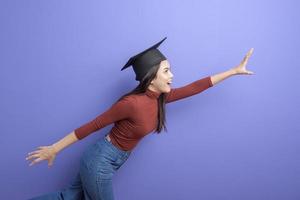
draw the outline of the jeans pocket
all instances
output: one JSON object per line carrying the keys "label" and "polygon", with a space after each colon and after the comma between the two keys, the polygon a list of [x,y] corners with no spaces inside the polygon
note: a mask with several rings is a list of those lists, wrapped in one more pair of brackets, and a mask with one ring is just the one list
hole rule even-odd
{"label": "jeans pocket", "polygon": [[119,157],[114,164],[115,165],[115,169],[118,170],[127,160],[129,156],[129,154],[125,154],[125,155]]}

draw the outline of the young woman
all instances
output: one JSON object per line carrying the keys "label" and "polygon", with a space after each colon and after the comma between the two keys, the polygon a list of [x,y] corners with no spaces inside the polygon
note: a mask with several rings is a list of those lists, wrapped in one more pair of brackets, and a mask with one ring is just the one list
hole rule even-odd
{"label": "young woman", "polygon": [[87,148],[83,154],[80,161],[80,169],[75,179],[68,188],[59,191],[34,198],[32,199],[72,199],[113,200],[112,178],[114,174],[124,163],[130,155],[132,150],[144,136],[154,131],[160,133],[162,129],[166,129],[165,122],[165,104],[197,94],[225,79],[233,75],[241,74],[250,75],[254,73],[245,69],[249,58],[253,52],[253,48],[250,50],[239,65],[221,73],[206,77],[191,83],[183,87],[171,89],[171,85],[173,77],[168,60],[157,48],[166,38],[151,47],[131,58],[122,69],[132,66],[139,84],[135,89],[123,96],[106,111],[91,121],[78,128],[57,142],[49,146],[41,146],[35,151],[28,153],[27,160],[32,160],[30,166],[46,159],[50,168],[57,154],[66,147],[96,131],[114,122],[113,128],[99,141]]}

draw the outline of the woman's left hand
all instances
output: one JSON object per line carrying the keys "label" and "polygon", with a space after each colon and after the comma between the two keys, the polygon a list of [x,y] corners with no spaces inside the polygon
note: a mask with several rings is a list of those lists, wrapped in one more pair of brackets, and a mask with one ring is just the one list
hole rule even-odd
{"label": "woman's left hand", "polygon": [[241,74],[250,75],[254,74],[254,72],[247,70],[246,67],[248,60],[252,54],[254,49],[252,47],[247,53],[245,57],[243,59],[241,63],[237,66],[232,69],[235,71],[235,74]]}

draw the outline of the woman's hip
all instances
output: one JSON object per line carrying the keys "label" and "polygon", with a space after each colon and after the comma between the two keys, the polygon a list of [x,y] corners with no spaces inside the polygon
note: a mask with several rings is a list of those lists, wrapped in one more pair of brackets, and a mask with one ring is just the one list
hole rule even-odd
{"label": "woman's hip", "polygon": [[109,141],[108,141],[106,137],[103,137],[98,141],[87,148],[82,155],[81,159],[80,160],[80,169],[81,171],[85,171],[85,173],[92,173],[92,174],[104,176],[109,177],[113,175],[115,171],[116,171],[123,165],[130,155],[132,153],[129,151],[125,151],[121,150],[116,147]]}

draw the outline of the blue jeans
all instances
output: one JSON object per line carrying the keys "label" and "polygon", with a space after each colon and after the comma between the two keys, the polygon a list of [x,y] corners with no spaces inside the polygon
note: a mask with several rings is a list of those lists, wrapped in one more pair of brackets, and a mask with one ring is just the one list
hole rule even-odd
{"label": "blue jeans", "polygon": [[112,184],[112,178],[116,171],[123,165],[130,155],[132,151],[125,151],[120,149],[115,146],[104,136],[101,140],[90,146],[85,150],[80,160],[80,167],[79,172],[73,182],[69,186],[68,188],[44,195],[33,198],[31,200],[75,200],[113,200],[114,198]]}

